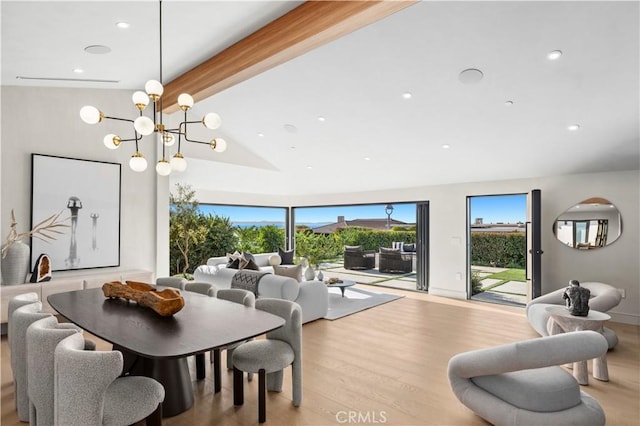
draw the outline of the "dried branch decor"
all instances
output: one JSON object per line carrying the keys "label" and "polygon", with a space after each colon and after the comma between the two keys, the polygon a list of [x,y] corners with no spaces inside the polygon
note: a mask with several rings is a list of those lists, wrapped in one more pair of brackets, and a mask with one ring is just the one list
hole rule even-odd
{"label": "dried branch decor", "polygon": [[17,224],[13,209],[11,210],[11,220],[10,231],[7,237],[6,243],[2,248],[2,257],[5,257],[9,247],[16,242],[28,237],[36,238],[46,242],[49,241],[56,240],[57,236],[65,233],[60,229],[69,227],[69,225],[63,223],[70,218],[59,219],[63,211],[52,215],[35,225],[31,231],[22,233],[18,233],[16,229]]}

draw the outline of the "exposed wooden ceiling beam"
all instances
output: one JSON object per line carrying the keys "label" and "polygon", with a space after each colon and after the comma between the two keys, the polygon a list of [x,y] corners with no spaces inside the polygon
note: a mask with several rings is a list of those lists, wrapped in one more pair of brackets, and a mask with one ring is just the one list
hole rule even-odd
{"label": "exposed wooden ceiling beam", "polygon": [[165,112],[178,111],[177,98],[180,93],[190,93],[196,101],[202,100],[333,40],[376,21],[415,3],[416,0],[407,1],[308,1],[265,26],[165,85],[163,98]]}

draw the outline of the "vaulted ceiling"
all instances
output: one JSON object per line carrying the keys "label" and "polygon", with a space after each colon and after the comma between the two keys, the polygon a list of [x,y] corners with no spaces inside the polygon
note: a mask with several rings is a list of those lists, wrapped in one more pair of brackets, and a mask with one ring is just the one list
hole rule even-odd
{"label": "vaulted ceiling", "polygon": [[[220,182],[234,181],[233,191],[296,194],[350,192],[440,184],[632,169],[640,168],[639,2],[431,2],[379,7],[350,16],[342,12],[333,18],[319,11],[318,5],[298,2],[200,1],[163,1],[163,76],[169,93],[179,93],[184,88],[196,93],[195,116],[214,110],[222,116],[223,126],[213,134],[227,140],[229,148],[222,155],[198,144],[184,147],[189,169],[171,181],[187,180],[203,188],[220,189]],[[158,78],[158,4],[154,2],[2,2],[2,85],[92,87],[140,90],[147,79]],[[243,39],[281,16],[301,32],[299,41],[294,30],[280,27],[280,35],[267,30],[242,45]],[[210,75],[184,73],[211,58],[226,65]],[[96,56],[83,51],[89,45],[109,45],[111,53]],[[563,54],[554,61],[546,56],[557,49]],[[131,25],[124,31],[115,24],[124,21]],[[195,136],[211,139],[212,133],[204,131]],[[133,116],[134,110],[109,113]],[[278,47],[275,43],[286,43],[288,35],[292,46]],[[210,79],[198,88],[198,78]],[[74,68],[83,68],[83,74],[74,74]],[[105,148],[96,140],[96,150]]]}

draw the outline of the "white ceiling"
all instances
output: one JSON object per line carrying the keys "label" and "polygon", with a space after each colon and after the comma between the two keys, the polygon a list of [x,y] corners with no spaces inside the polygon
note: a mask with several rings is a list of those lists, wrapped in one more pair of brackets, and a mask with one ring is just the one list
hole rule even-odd
{"label": "white ceiling", "polygon": [[[640,58],[639,2],[433,2],[425,0],[198,103],[194,109],[196,116],[215,110],[224,121],[219,133],[197,132],[206,141],[214,135],[225,137],[230,147],[220,155],[201,145],[188,145],[184,151],[189,163],[188,170],[171,181],[187,180],[199,188],[220,189],[220,182],[233,182],[233,191],[287,195],[350,192],[463,182],[496,180],[640,168]],[[2,1],[2,84],[140,89],[148,78],[158,78],[157,2],[18,2]],[[164,1],[164,81],[168,81],[291,9],[301,2]],[[79,78],[72,71],[76,66],[86,69],[80,78],[116,80],[120,83],[89,83],[16,80],[16,76]],[[485,77],[476,84],[462,84],[457,75],[466,68],[481,69]],[[82,50],[90,44],[107,44],[113,51],[106,55],[89,55]],[[565,54],[556,61],[547,60],[546,54],[559,48]],[[116,28],[115,23],[122,20],[132,24],[126,32]],[[134,115],[133,111],[107,112],[117,116]],[[579,131],[568,131],[569,124],[580,124]],[[412,92],[412,99],[403,99],[403,92]],[[284,125],[295,125],[296,132],[288,131]],[[95,149],[104,149],[98,140]]]}

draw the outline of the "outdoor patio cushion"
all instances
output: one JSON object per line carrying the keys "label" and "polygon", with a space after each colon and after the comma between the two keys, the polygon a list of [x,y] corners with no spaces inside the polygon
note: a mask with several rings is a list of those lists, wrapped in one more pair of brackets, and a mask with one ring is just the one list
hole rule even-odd
{"label": "outdoor patio cushion", "polygon": [[560,367],[554,366],[542,368],[518,371],[494,375],[480,376],[471,379],[476,385],[510,404],[523,409],[539,412],[552,412],[567,409],[580,404],[581,398],[579,385],[572,375]]}
{"label": "outdoor patio cushion", "polygon": [[401,251],[400,248],[393,248],[379,247],[380,253],[389,254],[396,254],[400,255]]}

